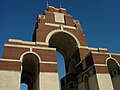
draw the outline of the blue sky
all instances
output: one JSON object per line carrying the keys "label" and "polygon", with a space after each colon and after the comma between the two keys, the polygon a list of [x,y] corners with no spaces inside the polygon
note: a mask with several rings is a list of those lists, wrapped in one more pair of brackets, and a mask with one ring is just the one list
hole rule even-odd
{"label": "blue sky", "polygon": [[[65,7],[66,8],[68,13],[72,15],[74,19],[80,20],[83,30],[87,39],[88,45],[91,47],[104,47],[108,48],[109,51],[113,53],[120,53],[120,0],[53,0],[49,0],[49,4],[53,6],[58,7],[60,6],[59,3],[61,1],[64,8]],[[27,41],[31,41],[37,15],[38,14],[42,14],[46,8],[46,0],[0,0],[0,57],[1,57],[3,49],[4,43],[8,43],[8,40],[9,38],[14,39],[19,39]]]}

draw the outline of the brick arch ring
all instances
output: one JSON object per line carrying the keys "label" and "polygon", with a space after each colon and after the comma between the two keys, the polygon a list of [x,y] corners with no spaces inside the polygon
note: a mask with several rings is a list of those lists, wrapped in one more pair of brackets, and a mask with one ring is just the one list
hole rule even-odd
{"label": "brick arch ring", "polygon": [[108,57],[105,61],[106,66],[109,59],[110,61],[110,59],[115,61],[119,67],[120,65],[116,59],[112,57]]}
{"label": "brick arch ring", "polygon": [[67,31],[59,29],[55,30],[54,30],[49,33],[48,34],[45,41],[47,43],[49,43],[49,41],[53,34],[61,32],[65,33],[69,35],[76,41],[78,48],[80,48],[80,43],[76,36],[73,34]]}
{"label": "brick arch ring", "polygon": [[20,60],[22,62],[24,55],[28,54],[32,54],[36,56],[37,56],[37,57],[39,61],[40,62],[41,62],[41,58],[40,57],[37,53],[29,51],[25,52],[21,55]]}

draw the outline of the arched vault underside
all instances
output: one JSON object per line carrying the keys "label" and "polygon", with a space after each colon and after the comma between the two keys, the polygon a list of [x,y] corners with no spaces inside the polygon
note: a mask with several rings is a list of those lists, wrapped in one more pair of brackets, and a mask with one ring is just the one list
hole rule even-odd
{"label": "arched vault underside", "polygon": [[50,39],[49,42],[49,46],[52,47],[56,48],[58,52],[59,52],[63,55],[65,59],[67,59],[71,58],[71,57],[78,48],[78,46],[74,38],[68,34],[63,32],[58,32],[54,34],[53,34]]}
{"label": "arched vault underside", "polygon": [[39,60],[37,56],[31,53],[30,53],[28,54],[27,54],[23,56],[22,65],[22,70],[21,79],[21,83],[26,83],[28,86],[28,90],[39,90],[38,86],[39,88],[38,84],[39,84],[38,78],[39,80]]}

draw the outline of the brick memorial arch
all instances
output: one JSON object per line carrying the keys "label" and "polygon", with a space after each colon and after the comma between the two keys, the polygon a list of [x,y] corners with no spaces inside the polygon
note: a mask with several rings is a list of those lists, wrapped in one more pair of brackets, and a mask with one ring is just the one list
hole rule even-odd
{"label": "brick memorial arch", "polygon": [[[60,90],[59,84],[58,73],[58,67],[56,59],[56,53],[57,51],[61,53],[63,55],[64,59],[66,74],[61,80],[61,90],[119,90],[119,85],[115,82],[116,78],[118,83],[120,75],[119,77],[120,72],[119,68],[120,58],[120,54],[115,54],[109,53],[107,49],[105,48],[94,48],[88,47],[85,36],[79,21],[72,18],[72,16],[67,13],[65,8],[55,8],[51,6],[50,5],[46,11],[45,11],[43,15],[38,15],[36,23],[32,41],[31,42],[13,39],[9,39],[9,40],[8,44],[4,44],[4,49],[3,53],[2,58],[0,61],[0,90],[20,90],[20,83],[24,83],[28,85],[28,90]],[[113,58],[117,61],[118,65],[116,67],[116,72],[114,72],[113,67],[117,64],[109,65],[112,63],[107,64],[106,61],[107,63],[108,58]],[[116,75],[114,80],[111,74],[111,71]]]}

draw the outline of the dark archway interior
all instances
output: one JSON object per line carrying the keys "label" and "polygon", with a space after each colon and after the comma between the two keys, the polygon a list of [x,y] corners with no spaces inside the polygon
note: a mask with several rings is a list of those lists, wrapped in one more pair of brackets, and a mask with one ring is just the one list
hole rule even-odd
{"label": "dark archway interior", "polygon": [[49,46],[52,47],[56,48],[58,52],[60,52],[63,56],[65,60],[64,63],[65,61],[65,65],[66,73],[69,73],[69,66],[70,60],[75,59],[76,62],[79,62],[80,60],[79,52],[77,43],[76,42],[74,38],[68,34],[63,32],[58,32],[54,34],[53,34],[50,39],[49,42]]}
{"label": "dark archway interior", "polygon": [[90,90],[89,79],[88,75],[85,74],[83,78],[84,90]]}
{"label": "dark archway interior", "polygon": [[119,73],[120,69],[116,61],[112,59],[109,59],[107,62],[109,72],[111,76],[111,77],[115,77],[114,76],[119,74],[118,71]]}
{"label": "dark archway interior", "polygon": [[109,59],[107,62],[108,68],[111,78],[113,84],[114,90],[119,90],[120,89],[120,85],[117,83],[120,83],[120,68],[118,63],[116,63],[118,62],[112,59]]}
{"label": "dark archway interior", "polygon": [[23,59],[22,62],[23,60],[22,67],[21,82],[22,83],[26,83],[28,86],[28,90],[39,90],[38,86],[39,84],[39,60],[37,56],[33,54],[29,53],[29,54],[24,55]]}
{"label": "dark archway interior", "polygon": [[77,44],[75,40],[69,35],[65,33],[61,32],[57,33],[55,33],[50,39],[49,43],[50,47],[54,47],[58,50],[57,51],[61,52],[64,57],[64,58],[68,58],[68,57],[72,56],[73,52],[75,52],[77,48]]}

